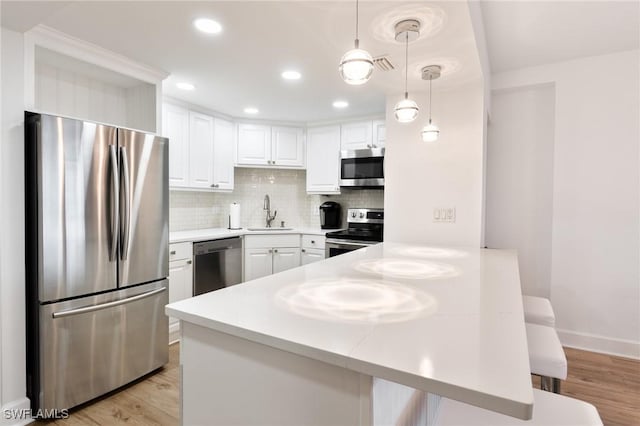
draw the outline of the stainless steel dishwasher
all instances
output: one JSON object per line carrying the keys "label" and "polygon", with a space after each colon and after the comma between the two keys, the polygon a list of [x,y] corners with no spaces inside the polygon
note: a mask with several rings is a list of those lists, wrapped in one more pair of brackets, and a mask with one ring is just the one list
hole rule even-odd
{"label": "stainless steel dishwasher", "polygon": [[242,245],[240,237],[231,238],[207,241],[194,244],[194,267],[193,294],[194,296],[240,283],[242,279]]}

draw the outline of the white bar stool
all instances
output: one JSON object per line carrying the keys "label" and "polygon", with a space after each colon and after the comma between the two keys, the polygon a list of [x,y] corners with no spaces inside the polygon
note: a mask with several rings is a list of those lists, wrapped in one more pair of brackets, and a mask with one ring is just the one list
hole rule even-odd
{"label": "white bar stool", "polygon": [[534,399],[533,416],[531,420],[525,421],[477,407],[446,398],[440,400],[439,406],[434,425],[439,426],[514,426],[518,425],[543,426],[577,426],[603,426],[602,421],[596,408],[590,404],[573,398],[533,389]]}
{"label": "white bar stool", "polygon": [[541,376],[541,389],[545,390],[549,390],[555,393],[560,393],[560,380],[565,380],[567,376],[567,360],[560,341],[554,328],[549,327],[536,324],[525,324],[526,330],[531,373],[535,375]]}
{"label": "white bar stool", "polygon": [[523,295],[523,305],[525,318],[525,322],[529,323],[538,324],[551,327],[555,327],[555,316],[549,299],[539,297]]}

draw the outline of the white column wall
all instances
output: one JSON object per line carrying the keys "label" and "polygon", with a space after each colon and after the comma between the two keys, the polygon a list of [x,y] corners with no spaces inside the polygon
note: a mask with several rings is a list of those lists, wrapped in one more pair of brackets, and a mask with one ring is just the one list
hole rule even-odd
{"label": "white column wall", "polygon": [[553,160],[554,140],[555,88],[553,84],[547,84],[494,92],[492,96],[492,118],[489,129],[486,169],[486,245],[490,248],[512,248],[518,250],[521,283],[523,294],[549,297],[551,276],[553,189]]}
{"label": "white column wall", "polygon": [[25,315],[24,276],[24,220],[23,121],[24,107],[23,84],[23,35],[3,28],[1,37],[2,99],[2,129],[0,143],[0,186],[2,218],[0,225],[0,331],[2,337],[0,349],[1,357],[1,405],[3,411],[0,415],[2,424],[18,424],[19,420],[5,419],[4,410],[28,408],[29,402],[26,397],[25,372]]}
{"label": "white column wall", "polygon": [[555,108],[551,279],[550,296],[557,318],[557,327],[563,343],[570,346],[640,358],[640,52],[636,50],[495,74],[492,79],[493,89],[507,89],[543,83],[554,83],[556,88]]}
{"label": "white column wall", "polygon": [[[387,128],[385,167],[385,241],[456,246],[480,246],[482,235],[483,139],[485,112],[482,81],[478,81],[458,89],[444,92],[438,91],[438,80],[433,83],[433,119],[440,129],[440,139],[434,143],[426,143],[421,140],[421,130],[428,120],[428,92],[412,92],[411,96],[422,108],[418,119],[412,123],[398,123],[394,117],[394,106],[403,94],[387,97]],[[456,223],[433,223],[433,208],[449,208],[456,207]]]}

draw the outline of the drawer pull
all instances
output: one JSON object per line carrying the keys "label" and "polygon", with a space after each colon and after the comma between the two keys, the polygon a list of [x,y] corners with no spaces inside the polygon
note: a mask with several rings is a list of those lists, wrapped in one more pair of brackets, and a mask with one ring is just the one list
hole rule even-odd
{"label": "drawer pull", "polygon": [[187,263],[188,264],[192,264],[192,260],[187,260],[186,264]]}
{"label": "drawer pull", "polygon": [[171,252],[170,250],[170,255],[175,255],[176,253],[175,249],[174,251],[173,249]]}

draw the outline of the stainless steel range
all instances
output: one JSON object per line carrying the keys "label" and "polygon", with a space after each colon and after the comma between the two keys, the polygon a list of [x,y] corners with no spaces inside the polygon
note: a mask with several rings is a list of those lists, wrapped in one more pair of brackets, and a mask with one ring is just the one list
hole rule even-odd
{"label": "stainless steel range", "polygon": [[384,215],[384,209],[353,208],[348,210],[347,215],[348,228],[344,230],[330,232],[326,233],[325,258],[336,256],[348,252],[379,243],[383,241]]}

